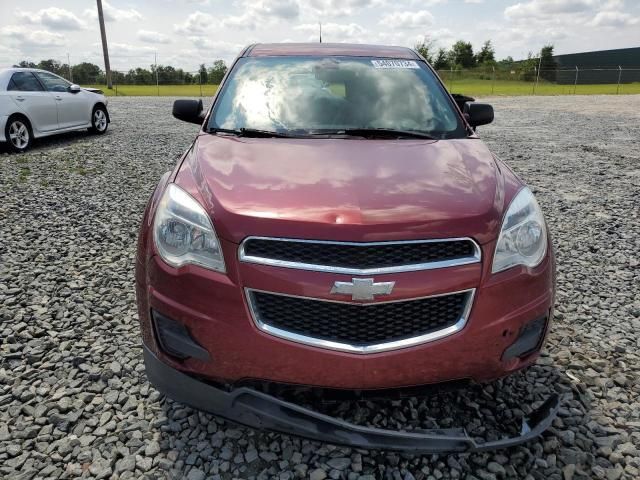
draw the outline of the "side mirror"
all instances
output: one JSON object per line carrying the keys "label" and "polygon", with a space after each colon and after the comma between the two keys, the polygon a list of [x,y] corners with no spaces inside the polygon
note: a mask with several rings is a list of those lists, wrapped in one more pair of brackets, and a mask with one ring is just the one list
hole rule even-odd
{"label": "side mirror", "polygon": [[494,120],[494,114],[493,107],[488,104],[473,102],[467,102],[464,106],[463,112],[469,124],[475,129],[477,126],[489,124]]}
{"label": "side mirror", "polygon": [[202,100],[176,100],[173,105],[172,115],[176,118],[186,122],[202,125],[205,116],[203,110],[203,105]]}
{"label": "side mirror", "polygon": [[68,87],[68,91],[71,93],[77,93],[81,91],[81,87],[80,86],[76,84],[73,84]]}

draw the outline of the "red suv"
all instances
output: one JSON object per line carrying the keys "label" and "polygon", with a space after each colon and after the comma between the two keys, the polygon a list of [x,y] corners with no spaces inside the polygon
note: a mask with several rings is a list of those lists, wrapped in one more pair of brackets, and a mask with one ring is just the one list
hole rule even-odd
{"label": "red suv", "polygon": [[494,120],[490,105],[466,101],[460,108],[429,65],[413,50],[397,47],[335,44],[264,44],[247,47],[234,62],[206,113],[199,101],[179,100],[174,103],[173,116],[203,126],[173,172],[164,175],[147,206],[139,236],[136,279],[146,370],[152,384],[176,400],[253,427],[268,428],[338,444],[419,452],[464,451],[502,447],[529,440],[548,427],[558,409],[558,397],[551,397],[531,416],[519,437],[479,444],[461,429],[402,432],[363,427],[310,410],[271,393],[283,388],[310,386],[320,391],[386,391],[456,380],[491,381],[532,364],[538,356],[552,317],[555,272],[554,257],[545,220],[532,192],[475,134],[475,127]]}

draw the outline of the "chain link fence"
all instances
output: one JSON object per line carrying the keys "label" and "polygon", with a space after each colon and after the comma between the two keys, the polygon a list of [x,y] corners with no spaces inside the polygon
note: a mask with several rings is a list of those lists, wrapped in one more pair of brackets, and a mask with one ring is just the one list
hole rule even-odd
{"label": "chain link fence", "polygon": [[560,68],[551,70],[541,69],[503,69],[494,67],[470,69],[452,69],[438,70],[438,74],[450,92],[470,95],[567,95],[590,94],[640,94],[640,68],[607,67],[601,68],[582,68],[577,66],[573,68]]}
{"label": "chain link fence", "polygon": [[216,91],[219,83],[219,79],[213,79],[199,71],[173,71],[163,75],[159,75],[144,69],[124,71],[111,70],[112,89],[106,89],[106,77],[103,73],[84,79],[80,84],[86,87],[101,88],[107,95],[118,96],[184,96],[205,97],[212,96]]}
{"label": "chain link fence", "polygon": [[[600,94],[640,94],[640,68],[584,68],[577,67],[549,70],[507,70],[496,68],[456,69],[438,70],[438,74],[450,92],[474,96],[502,95],[506,96],[519,95],[577,95]],[[152,72],[144,71],[112,71],[113,89],[106,91],[104,75],[97,76],[89,85],[101,88],[109,94],[120,96],[142,95],[157,96],[184,96],[207,97],[214,95],[219,82],[203,76],[202,71],[180,72],[178,76],[155,76]]]}
{"label": "chain link fence", "polygon": [[[578,95],[601,94],[640,94],[640,67],[618,67],[586,68],[578,66],[570,68],[561,68],[550,70],[516,66],[512,69],[501,66],[469,69],[446,69],[438,70],[438,74],[450,92],[477,97],[495,95],[499,96],[528,95]],[[173,68],[153,65],[150,69],[140,68],[133,68],[126,70],[112,70],[112,89],[106,89],[106,78],[97,65],[91,64],[95,69],[89,72],[80,70],[77,65],[60,64],[60,68],[55,73],[83,86],[99,88],[108,95],[121,96],[176,96],[211,97],[216,91],[222,75],[212,76],[210,71],[185,71]]]}

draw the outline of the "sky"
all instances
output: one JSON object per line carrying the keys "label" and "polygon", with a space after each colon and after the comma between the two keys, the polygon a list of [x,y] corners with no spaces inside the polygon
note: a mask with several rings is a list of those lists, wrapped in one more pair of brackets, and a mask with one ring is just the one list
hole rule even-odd
{"label": "sky", "polygon": [[[510,55],[515,59],[525,58],[529,51],[536,52],[546,44],[554,44],[556,54],[640,46],[640,1],[632,0],[244,0],[103,0],[112,69],[125,71],[139,66],[148,67],[157,59],[158,63],[195,71],[202,62],[210,66],[217,58],[230,62],[245,45],[258,42],[295,42],[318,41],[318,22],[323,24],[323,41],[390,44],[412,47],[427,36],[445,49],[460,38],[471,42],[477,50],[485,40],[492,39],[498,60]],[[24,59],[34,62],[50,57],[66,64],[68,55],[72,64],[87,61],[103,66],[96,3],[92,0],[23,0],[19,2],[0,1],[0,69]]]}

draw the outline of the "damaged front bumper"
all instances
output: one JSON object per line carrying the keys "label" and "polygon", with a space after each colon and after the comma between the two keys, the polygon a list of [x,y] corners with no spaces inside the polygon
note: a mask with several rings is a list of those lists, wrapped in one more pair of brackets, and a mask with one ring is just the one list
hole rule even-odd
{"label": "damaged front bumper", "polygon": [[526,442],[538,436],[550,426],[559,409],[559,397],[553,394],[523,422],[521,432],[519,436],[478,444],[463,428],[416,430],[407,432],[388,430],[356,425],[337,418],[331,417],[252,389],[243,387],[227,392],[183,373],[165,364],[145,346],[143,346],[147,378],[158,390],[174,400],[244,425],[259,429],[267,429],[329,443],[365,449],[395,450],[423,454],[479,451],[506,448]]}

